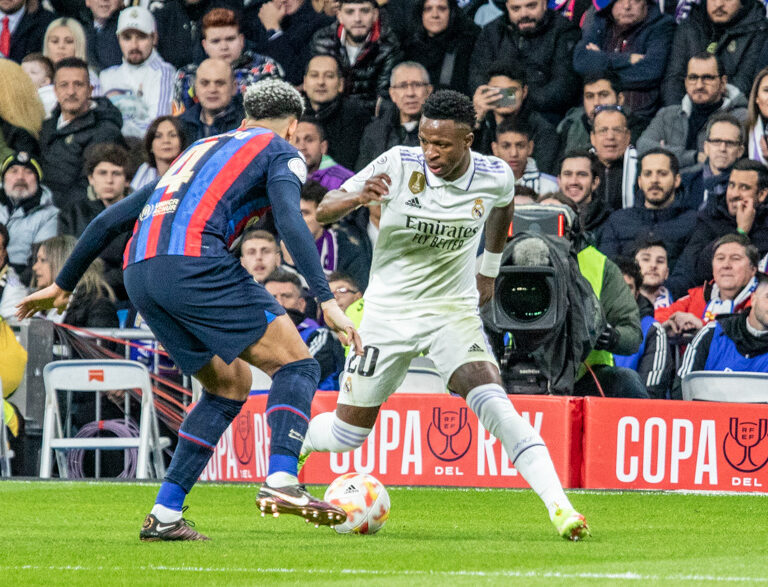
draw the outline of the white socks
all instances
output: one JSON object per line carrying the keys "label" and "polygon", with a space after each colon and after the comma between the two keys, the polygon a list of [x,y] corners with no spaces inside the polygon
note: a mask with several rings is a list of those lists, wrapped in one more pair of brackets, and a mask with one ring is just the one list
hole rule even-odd
{"label": "white socks", "polygon": [[547,508],[551,519],[558,508],[568,508],[572,507],[563,490],[547,449],[542,439],[530,424],[518,414],[502,387],[496,384],[486,384],[473,388],[467,395],[467,403],[488,431],[501,442],[514,465],[523,477],[542,500]]}
{"label": "white socks", "polygon": [[159,522],[166,524],[178,521],[182,516],[182,512],[173,510],[165,506],[156,503],[151,510],[151,514],[155,516]]}
{"label": "white socks", "polygon": [[310,422],[301,451],[302,455],[312,452],[344,452],[356,449],[364,443],[372,429],[359,427],[340,421],[334,411],[320,414],[314,417]]}
{"label": "white socks", "polygon": [[283,471],[279,471],[268,475],[265,480],[268,487],[279,488],[298,484],[298,478],[295,476]]}

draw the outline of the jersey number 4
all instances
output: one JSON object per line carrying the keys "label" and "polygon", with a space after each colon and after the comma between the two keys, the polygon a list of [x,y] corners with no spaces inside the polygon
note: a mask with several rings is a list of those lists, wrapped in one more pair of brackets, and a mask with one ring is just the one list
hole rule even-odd
{"label": "jersey number 4", "polygon": [[349,373],[353,373],[357,372],[361,377],[369,377],[373,375],[379,354],[379,348],[372,346],[364,346],[364,352],[363,356],[352,354],[348,362],[346,370]]}
{"label": "jersey number 4", "polygon": [[211,148],[218,142],[214,140],[204,142],[191,147],[182,154],[173,164],[156,185],[156,189],[162,188],[166,188],[166,194],[172,194],[179,190],[183,185],[190,181],[196,171],[195,167],[200,160],[206,153]]}

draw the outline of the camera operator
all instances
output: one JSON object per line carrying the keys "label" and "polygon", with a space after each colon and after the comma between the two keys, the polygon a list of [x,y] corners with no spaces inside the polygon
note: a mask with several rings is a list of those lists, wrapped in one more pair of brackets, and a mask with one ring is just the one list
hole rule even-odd
{"label": "camera operator", "polygon": [[[530,354],[536,366],[549,380],[549,389],[559,393],[569,393],[575,395],[601,395],[611,397],[649,398],[648,393],[636,371],[615,366],[613,354],[631,354],[637,351],[642,339],[638,307],[617,266],[584,239],[578,226],[576,205],[568,198],[558,192],[540,202],[543,206],[552,206],[553,215],[560,213],[566,217],[565,238],[568,242],[568,256],[572,271],[574,255],[577,265],[576,269],[583,280],[564,274],[555,262],[558,255],[551,237],[529,239],[543,242],[520,246],[525,240],[514,241],[506,246],[518,246],[511,258],[518,265],[529,265],[534,272],[537,266],[553,266],[562,277],[555,276],[554,288],[566,288],[567,292],[553,292],[551,297],[556,300],[566,294],[570,305],[557,319],[561,321],[551,328],[553,336],[542,336]],[[518,337],[523,346],[531,340],[523,328]],[[596,327],[598,331],[585,340],[584,332]],[[544,308],[538,314],[544,318],[553,308]],[[586,297],[596,298],[597,305],[591,307]],[[519,295],[520,289],[516,288],[506,296]],[[514,369],[515,365],[506,360],[509,369]],[[527,233],[520,237],[527,238],[535,235]],[[512,328],[511,339],[517,334]],[[504,296],[504,287],[498,288]],[[498,300],[501,306],[505,305],[503,300]],[[578,288],[587,287],[586,292]],[[531,323],[530,312],[527,321]]]}

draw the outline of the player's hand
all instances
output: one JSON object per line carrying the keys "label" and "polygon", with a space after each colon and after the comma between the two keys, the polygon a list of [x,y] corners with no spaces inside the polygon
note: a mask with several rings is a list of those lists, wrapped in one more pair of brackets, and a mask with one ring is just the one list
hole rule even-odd
{"label": "player's hand", "polygon": [[361,339],[352,321],[339,307],[335,299],[331,299],[321,303],[325,324],[336,332],[344,346],[353,346],[355,354],[362,356],[364,351]]}
{"label": "player's hand", "polygon": [[382,198],[389,193],[389,187],[392,182],[390,177],[386,174],[381,173],[373,176],[366,181],[360,193],[359,199],[360,205],[367,205],[371,202],[381,202]]}
{"label": "player's hand", "polygon": [[495,278],[489,277],[478,273],[476,276],[476,283],[480,298],[479,301],[479,305],[483,306],[493,298],[495,289]]}
{"label": "player's hand", "polygon": [[66,309],[70,299],[71,293],[64,290],[54,283],[53,284],[26,297],[16,307],[16,317],[20,320],[30,317],[40,311],[45,311],[56,308],[60,314]]}

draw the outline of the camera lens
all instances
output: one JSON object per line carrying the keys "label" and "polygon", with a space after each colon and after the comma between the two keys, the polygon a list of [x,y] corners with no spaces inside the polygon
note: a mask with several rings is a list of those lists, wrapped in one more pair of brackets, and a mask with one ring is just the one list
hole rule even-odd
{"label": "camera lens", "polygon": [[545,275],[535,273],[531,274],[513,274],[505,277],[499,292],[498,300],[504,313],[511,318],[522,323],[530,323],[538,320],[548,312],[552,299],[552,292]]}

